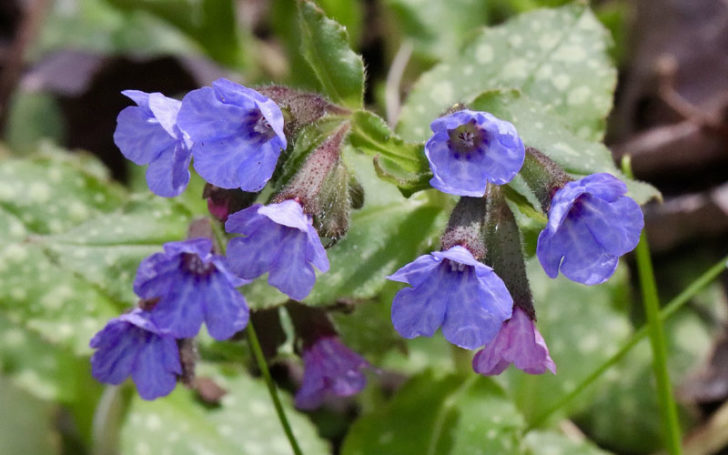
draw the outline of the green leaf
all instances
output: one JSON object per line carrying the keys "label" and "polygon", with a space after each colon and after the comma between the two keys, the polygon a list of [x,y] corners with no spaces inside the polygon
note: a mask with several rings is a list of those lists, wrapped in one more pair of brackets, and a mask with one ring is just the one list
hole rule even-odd
{"label": "green leaf", "polygon": [[39,455],[51,455],[61,453],[61,445],[60,436],[54,427],[54,421],[55,407],[52,403],[44,402],[16,388],[0,375],[0,403],[2,403],[2,413],[3,417],[0,421],[0,453],[6,454]]}
{"label": "green leaf", "polygon": [[0,314],[0,372],[12,381],[15,386],[41,399],[68,402],[75,398],[74,387],[76,372],[74,368],[69,368],[76,360],[72,355],[46,342],[37,334],[27,330],[9,321],[4,315]]}
{"label": "green leaf", "polygon": [[194,51],[194,44],[177,29],[148,14],[130,14],[111,6],[108,0],[86,0],[74,3],[73,14],[69,14],[68,5],[57,1],[52,3],[40,29],[38,38],[32,41],[29,58],[35,60],[43,57],[54,51],[72,49],[84,50],[104,54],[127,52],[137,55],[153,55],[166,54],[188,55]]}
{"label": "green leaf", "polygon": [[310,1],[304,0],[299,3],[300,13],[300,24],[302,32],[301,49],[303,55],[311,66],[325,93],[334,102],[352,108],[362,107],[364,87],[364,67],[362,59],[359,55],[352,51],[349,45],[347,32],[341,25],[325,16],[322,10]]}
{"label": "green leaf", "polygon": [[[436,237],[446,221],[446,216],[441,205],[434,203],[423,197],[404,199],[395,188],[381,183],[373,173],[371,165],[366,157],[355,153],[345,153],[344,158],[347,165],[364,187],[365,203],[363,208],[352,213],[350,230],[344,239],[326,251],[331,265],[329,272],[317,275],[317,281],[310,295],[305,299],[305,303],[312,305],[329,305],[340,298],[364,299],[374,297],[386,283],[386,276],[412,260],[425,249],[433,247]],[[264,308],[284,303],[288,298],[268,285],[265,276],[244,288],[244,293],[252,308]]]}
{"label": "green leaf", "polygon": [[602,143],[584,139],[571,131],[558,116],[545,112],[542,106],[517,90],[492,90],[475,97],[471,104],[474,109],[490,112],[495,116],[513,123],[526,146],[535,147],[562,166],[567,172],[580,176],[601,172],[607,172],[616,176],[628,184],[630,195],[640,203],[644,203],[651,199],[660,197],[660,193],[652,186],[646,183],[628,179],[615,167],[611,153]]}
{"label": "green leaf", "polygon": [[54,153],[48,156],[25,160],[0,160],[0,227],[0,273],[0,308],[12,323],[38,333],[47,341],[79,354],[88,354],[88,340],[111,318],[136,301],[130,287],[140,260],[159,249],[164,242],[183,239],[190,213],[174,201],[153,197],[129,199],[121,188],[108,180],[98,162],[89,158]]}
{"label": "green leaf", "polygon": [[452,0],[445,2],[438,0],[429,0],[425,2],[418,0],[389,0],[384,3],[393,11],[397,19],[397,28],[405,37],[413,42],[415,53],[427,59],[446,59],[462,46],[466,39],[476,28],[486,24],[488,20],[490,8],[488,2],[467,0]]}
{"label": "green leaf", "polygon": [[445,60],[423,75],[416,84],[402,109],[398,130],[406,140],[426,140],[429,123],[458,101],[468,103],[485,90],[516,88],[543,105],[544,112],[554,113],[561,117],[572,131],[584,139],[597,140],[603,136],[606,116],[611,108],[616,72],[607,55],[607,48],[611,43],[610,37],[586,5],[578,3],[555,9],[540,10],[520,15],[500,26],[483,29],[462,51]]}
{"label": "green leaf", "polygon": [[[658,451],[662,446],[662,429],[660,423],[660,407],[654,381],[644,379],[652,377],[652,354],[648,341],[644,340],[632,350],[626,358],[612,368],[596,386],[596,392],[588,407],[573,418],[597,442],[611,447],[620,453],[649,453]],[[674,386],[689,384],[691,376],[703,366],[705,354],[711,351],[712,340],[720,335],[720,330],[704,319],[703,308],[698,309],[684,308],[666,322],[665,332],[670,334],[669,342],[669,367],[671,380]],[[695,414],[681,407],[681,426],[687,433],[695,422]]]}
{"label": "green leaf", "polygon": [[527,455],[608,455],[609,453],[598,448],[587,440],[577,441],[569,438],[564,435],[551,431],[533,431],[528,433],[524,439],[525,453]]}
{"label": "green leaf", "polygon": [[[159,454],[194,455],[210,454],[219,455],[290,455],[291,449],[276,414],[263,382],[243,375],[224,377],[218,374],[213,374],[214,381],[227,391],[219,407],[209,407],[196,400],[193,392],[180,386],[168,397],[149,402],[135,396],[121,434],[121,455]],[[305,416],[295,411],[288,396],[283,399],[286,414],[303,452],[307,454],[322,454],[331,452],[326,443],[319,438],[314,427]]]}
{"label": "green leaf", "polygon": [[204,50],[213,58],[224,64],[233,66],[240,63],[242,50],[237,27],[235,5],[233,0],[105,0],[115,7],[125,11],[146,11],[168,22],[199,43]]}
{"label": "green leaf", "polygon": [[391,455],[398,454],[515,454],[519,453],[519,440],[524,424],[523,418],[497,385],[488,379],[475,375],[465,377],[453,375],[437,378],[430,370],[411,379],[400,389],[391,401],[369,413],[362,416],[353,424],[344,442],[342,450],[342,455],[374,454]]}
{"label": "green leaf", "polygon": [[396,185],[406,198],[417,191],[430,188],[429,181],[432,176],[422,143],[408,143],[403,140],[392,131],[383,119],[368,111],[356,111],[352,117],[352,130],[348,140],[359,151],[373,157],[375,169],[379,177]]}

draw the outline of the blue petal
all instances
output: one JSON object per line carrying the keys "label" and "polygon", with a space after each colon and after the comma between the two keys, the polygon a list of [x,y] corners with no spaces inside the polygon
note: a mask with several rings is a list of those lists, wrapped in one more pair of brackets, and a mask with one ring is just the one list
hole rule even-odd
{"label": "blue petal", "polygon": [[455,159],[448,145],[448,137],[446,133],[437,133],[425,143],[425,153],[429,161],[433,176],[429,183],[435,188],[446,193],[463,196],[480,197],[484,195],[487,182],[483,169],[479,166],[475,166],[469,161],[465,159]]}
{"label": "blue petal", "polygon": [[441,261],[431,254],[427,254],[419,257],[412,262],[402,267],[394,273],[387,277],[389,280],[407,283],[415,287],[419,285],[424,280],[429,278],[434,269],[439,266]]}
{"label": "blue petal", "polygon": [[303,213],[303,209],[302,205],[291,198],[282,202],[268,205],[260,208],[258,213],[267,217],[277,224],[300,230],[302,232],[306,232],[311,224],[311,217]]}
{"label": "blue petal", "polygon": [[611,203],[602,199],[586,195],[581,201],[582,207],[578,222],[585,223],[589,230],[606,252],[616,256],[620,256],[634,249],[639,241],[640,236],[644,223],[642,212],[638,204],[628,197],[621,197]]}
{"label": "blue petal", "polygon": [[276,256],[288,254],[282,254],[284,246],[283,242],[284,230],[289,228],[284,228],[261,216],[260,226],[257,230],[246,237],[237,237],[230,240],[228,245],[227,254],[228,262],[232,271],[243,278],[248,280],[253,279],[269,271]]}
{"label": "blue petal", "polygon": [[391,316],[394,327],[400,335],[406,338],[413,338],[421,335],[430,337],[443,324],[448,303],[453,291],[447,271],[448,265],[440,265],[429,275],[429,279],[424,280],[417,286],[400,290],[395,296],[392,303]]}
{"label": "blue petal", "polygon": [[221,188],[232,189],[241,187],[240,170],[241,166],[248,161],[249,155],[254,149],[250,142],[242,136],[231,136],[226,138],[193,143],[192,152],[194,159],[193,165],[196,171],[208,182]]}
{"label": "blue petal", "polygon": [[167,133],[155,119],[144,112],[141,107],[131,106],[122,110],[117,117],[117,125],[113,136],[114,142],[126,158],[139,165],[147,164],[155,159],[163,150],[167,149],[175,143],[175,139]]}
{"label": "blue petal", "polygon": [[164,243],[164,252],[171,257],[177,255],[184,253],[197,254],[204,263],[208,264],[212,256],[211,252],[213,245],[211,239],[203,237],[199,237],[181,241]]}
{"label": "blue petal", "polygon": [[231,337],[247,325],[249,317],[249,311],[244,298],[231,284],[221,272],[215,272],[210,275],[208,280],[200,290],[204,295],[205,303],[204,307],[207,330],[211,337],[217,340],[224,340]]}
{"label": "blue petal", "polygon": [[138,268],[133,287],[136,294],[143,299],[148,299],[160,297],[166,294],[175,281],[180,277],[180,258],[176,257],[170,258],[166,253],[156,253],[142,260]]}
{"label": "blue petal", "polygon": [[438,259],[448,259],[458,263],[475,267],[483,267],[488,270],[492,270],[488,267],[476,260],[468,249],[460,245],[456,245],[445,251],[433,252],[432,255]]}
{"label": "blue petal", "polygon": [[101,382],[117,385],[123,382],[127,377],[131,375],[137,354],[149,333],[127,322],[114,319],[91,340],[90,346],[97,350],[91,358],[92,372],[93,377]]}
{"label": "blue petal", "polygon": [[497,136],[491,143],[483,155],[483,159],[481,163],[474,162],[473,165],[481,166],[488,181],[500,185],[510,182],[520,170],[523,164],[525,157],[525,149],[518,135],[514,138],[507,136]]}
{"label": "blue petal", "polygon": [[191,153],[186,148],[183,142],[179,141],[174,144],[174,147],[164,151],[154,160],[150,164],[146,173],[146,179],[149,187],[152,192],[160,196],[167,197],[173,197],[182,193],[185,189],[190,179],[189,165],[191,160]]}
{"label": "blue petal", "polygon": [[120,93],[127,97],[136,103],[143,111],[149,115],[153,115],[149,106],[149,98],[150,94],[142,91],[136,90],[125,90]]}
{"label": "blue petal", "polygon": [[608,173],[600,173],[596,174],[593,174],[580,179],[580,184],[584,186],[590,194],[610,202],[615,200],[620,196],[624,195],[627,191],[626,185],[620,180]]}
{"label": "blue petal", "polygon": [[270,268],[268,283],[295,300],[302,300],[309,294],[315,283],[315,273],[312,266],[306,261],[307,239],[307,234],[290,228],[285,231],[281,241],[282,247],[281,252],[275,258]]}
{"label": "blue petal", "polygon": [[513,299],[503,280],[489,267],[483,265],[483,268],[476,268],[475,273],[482,289],[486,295],[483,301],[490,310],[501,320],[507,320],[512,317],[513,307]]}
{"label": "blue petal", "polygon": [[560,264],[563,257],[563,251],[564,245],[560,242],[554,241],[555,233],[545,228],[539,235],[537,243],[537,256],[547,276],[551,278],[555,278],[558,276]]}
{"label": "blue petal", "polygon": [[161,298],[150,314],[151,319],[162,333],[170,334],[176,338],[192,338],[198,333],[204,317],[203,309],[205,295],[200,292],[199,281],[194,277],[181,273],[179,277]]}
{"label": "blue petal", "polygon": [[229,233],[236,233],[249,235],[256,230],[259,229],[259,224],[263,220],[269,220],[269,218],[259,214],[258,212],[261,207],[263,207],[262,204],[255,204],[247,208],[229,215],[228,219],[225,223],[225,230]]}
{"label": "blue petal", "polygon": [[476,349],[493,340],[500,329],[505,319],[501,313],[503,304],[495,299],[493,294],[483,286],[476,276],[474,270],[470,269],[464,272],[448,274],[448,284],[441,283],[441,286],[449,288],[449,303],[442,328],[444,337],[450,342],[465,349]]}
{"label": "blue petal", "polygon": [[307,232],[307,246],[306,261],[317,267],[323,274],[329,270],[330,264],[325,250],[317,232],[313,226],[309,225]]}
{"label": "blue petal", "polygon": [[178,135],[178,131],[176,127],[176,121],[179,110],[181,106],[181,102],[175,99],[167,97],[159,93],[152,93],[149,95],[148,102],[149,108],[160,125],[170,136],[179,139]]}
{"label": "blue petal", "polygon": [[246,118],[253,112],[257,112],[254,101],[248,101],[241,105],[230,104],[220,100],[212,87],[204,87],[188,93],[183,99],[177,118],[177,124],[180,129],[190,135],[194,142],[203,141],[207,142],[234,136],[239,133]]}
{"label": "blue petal", "polygon": [[560,267],[561,272],[568,278],[574,281],[589,285],[600,284],[609,279],[616,269],[618,261],[618,256],[607,253],[591,233],[586,224],[567,218],[558,231],[551,240],[553,248],[559,248],[565,256]]}
{"label": "blue petal", "polygon": [[[177,347],[175,340],[169,337],[152,336],[140,351],[135,363],[132,377],[137,387],[140,397],[146,400],[151,400],[170,394],[176,385],[177,375],[181,373],[181,366],[179,362]],[[170,358],[177,356],[176,371],[170,371],[165,367],[170,366]]]}
{"label": "blue petal", "polygon": [[238,165],[237,177],[238,179],[238,185],[243,191],[252,192],[256,192],[261,190],[272,176],[275,169],[278,158],[284,146],[277,137],[262,143],[253,143],[246,145],[247,149],[245,151],[247,155]]}
{"label": "blue petal", "polygon": [[435,133],[443,132],[447,134],[448,130],[456,128],[474,119],[477,112],[475,111],[464,109],[436,119],[431,123],[430,128]]}

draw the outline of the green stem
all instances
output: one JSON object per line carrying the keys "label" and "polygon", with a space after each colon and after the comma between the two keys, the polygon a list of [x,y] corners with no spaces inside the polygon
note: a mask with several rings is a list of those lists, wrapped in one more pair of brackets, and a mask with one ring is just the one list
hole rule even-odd
{"label": "green stem", "polygon": [[[577,386],[568,394],[564,396],[550,408],[532,420],[527,430],[533,429],[542,425],[549,417],[572,401],[600,377],[611,367],[616,364],[640,341],[648,335],[648,327],[644,326],[637,331],[622,345],[620,349],[591,373]],[[666,305],[659,313],[659,321],[663,322],[673,315],[686,303],[725,270],[728,262],[728,255],[706,271]]]}
{"label": "green stem", "polygon": [[671,455],[678,455],[682,453],[681,446],[681,431],[678,419],[677,408],[674,398],[667,365],[667,344],[663,326],[659,316],[660,311],[659,302],[653,269],[645,232],[643,231],[638,245],[636,249],[636,260],[642,293],[644,307],[646,313],[648,330],[653,356],[653,368],[657,386],[657,391],[662,413],[664,431],[668,450]]}
{"label": "green stem", "polygon": [[294,435],[285,413],[277,392],[276,387],[272,379],[255,330],[250,320],[246,330],[252,350],[258,366],[262,372],[277,414],[288,440],[295,455],[302,455],[302,452]]}
{"label": "green stem", "polygon": [[[682,454],[681,441],[681,430],[678,418],[677,409],[673,394],[667,363],[667,343],[663,325],[660,316],[660,303],[645,229],[640,235],[640,241],[636,248],[636,261],[645,312],[646,313],[648,330],[653,356],[653,371],[656,381],[658,397],[661,409],[664,435],[667,448],[671,455],[678,455]],[[624,172],[629,178],[633,178],[629,158],[622,162]]]}

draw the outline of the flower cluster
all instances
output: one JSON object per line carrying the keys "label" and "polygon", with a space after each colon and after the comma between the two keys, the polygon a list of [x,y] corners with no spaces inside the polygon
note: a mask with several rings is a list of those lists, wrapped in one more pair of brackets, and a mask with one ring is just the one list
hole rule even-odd
{"label": "flower cluster", "polygon": [[247,282],[229,272],[225,257],[212,253],[212,242],[204,237],[185,241],[166,243],[163,251],[146,258],[139,266],[134,284],[134,291],[141,299],[141,307],[110,321],[91,341],[90,346],[96,350],[91,360],[93,376],[99,381],[118,384],[131,375],[143,399],[152,399],[171,393],[176,383],[176,377],[183,374],[176,340],[195,337],[204,321],[211,336],[219,340],[227,339],[245,327],[248,321],[249,312],[245,299],[235,288]]}
{"label": "flower cluster", "polygon": [[[214,253],[212,241],[204,236],[165,244],[164,249],[141,261],[134,284],[140,307],[113,320],[91,340],[93,374],[98,380],[118,385],[131,375],[143,399],[152,399],[170,393],[184,369],[179,347],[195,337],[204,323],[212,339],[226,340],[247,327],[250,311],[238,288],[267,273],[267,282],[291,299],[286,306],[302,349],[304,376],[294,402],[301,409],[318,408],[328,393],[344,397],[359,392],[367,381],[362,371],[371,365],[343,344],[324,311],[298,304],[311,293],[319,273],[328,272],[330,265],[321,235],[332,245],[348,230],[350,209],[359,207],[352,196],[359,190],[340,155],[352,127],[346,120],[303,152],[295,148],[297,169],[279,165],[279,159],[302,126],[324,117],[329,109],[340,119],[351,113],[316,96],[272,86],[262,93],[221,78],[208,87],[193,90],[178,101],[158,93],[122,92],[136,103],[119,113],[114,139],[124,156],[137,164],[148,165],[146,177],[150,190],[165,198],[181,194],[190,180],[190,164],[207,183],[204,194],[211,214],[222,223],[229,238],[225,256]],[[547,275],[555,279],[559,271],[572,280],[589,285],[605,282],[614,272],[620,257],[636,247],[643,225],[642,211],[627,195],[626,185],[609,174],[596,174],[575,180],[546,156],[524,145],[513,124],[487,113],[461,108],[431,122],[432,136],[423,147],[432,172],[431,187],[460,197],[441,240],[441,250],[420,256],[387,278],[409,285],[397,291],[391,306],[392,325],[404,337],[433,336],[439,328],[449,342],[464,349],[478,350],[473,359],[474,372],[484,375],[501,374],[511,363],[528,374],[556,373],[556,366],[535,323],[535,310],[524,266],[519,228],[500,188],[520,173],[541,203],[549,221],[538,238],[537,255]],[[271,181],[274,189],[267,204],[257,202],[262,190]]]}
{"label": "flower cluster", "polygon": [[[275,102],[257,91],[220,78],[210,86],[191,91],[180,102],[160,94],[130,90],[122,93],[137,103],[119,113],[114,139],[124,156],[138,164],[148,164],[147,179],[150,190],[161,196],[172,197],[183,192],[190,179],[190,162],[201,177],[207,181],[206,194],[212,215],[225,221],[227,233],[243,235],[230,239],[226,257],[213,253],[213,241],[203,237],[165,244],[163,250],[143,260],[139,266],[133,288],[140,299],[140,307],[111,321],[91,340],[93,374],[99,381],[118,384],[131,375],[143,399],[153,399],[170,393],[183,371],[178,345],[196,336],[204,323],[211,337],[218,340],[228,339],[248,325],[249,311],[245,299],[238,289],[260,275],[269,273],[268,282],[292,299],[302,300],[309,294],[316,280],[314,266],[324,273],[329,269],[328,258],[313,223],[313,217],[296,196],[297,188],[287,188],[286,193],[294,196],[267,205],[253,204],[256,195],[273,176],[281,152],[287,147],[282,109]],[[327,341],[315,344],[303,357],[309,371],[322,370],[326,385],[310,385],[316,373],[309,373],[303,395],[310,406],[313,394],[321,393],[335,372],[329,367],[336,357],[321,359],[343,351]],[[326,110],[318,106],[316,111],[320,116]],[[346,388],[336,386],[334,392],[338,393]],[[304,175],[300,180],[312,181]]]}
{"label": "flower cluster", "polygon": [[[484,348],[475,355],[473,369],[483,375],[499,374],[511,363],[527,373],[538,374],[557,371],[543,338],[534,325],[535,314],[524,266],[513,267],[514,258],[505,258],[503,252],[521,257],[520,237],[513,216],[504,201],[498,197],[495,185],[507,184],[520,171],[529,153],[529,168],[524,177],[535,192],[543,197],[544,208],[548,213],[548,223],[538,238],[537,255],[547,275],[555,279],[560,269],[567,278],[589,285],[605,282],[615,271],[619,257],[635,248],[643,225],[642,213],[638,205],[626,195],[625,184],[609,174],[597,174],[574,181],[554,163],[539,152],[526,150],[513,125],[488,113],[462,109],[432,121],[433,136],[425,143],[425,151],[432,173],[431,186],[443,192],[463,197],[453,212],[448,229],[442,237],[442,251],[420,257],[388,278],[412,286],[400,290],[394,297],[391,314],[394,327],[403,337],[430,336],[441,326],[446,339],[455,345],[468,349]],[[499,236],[493,251],[488,251],[489,237]],[[508,274],[503,280],[493,269]],[[484,198],[497,201],[477,202],[474,198]],[[511,295],[519,297],[516,303]]]}

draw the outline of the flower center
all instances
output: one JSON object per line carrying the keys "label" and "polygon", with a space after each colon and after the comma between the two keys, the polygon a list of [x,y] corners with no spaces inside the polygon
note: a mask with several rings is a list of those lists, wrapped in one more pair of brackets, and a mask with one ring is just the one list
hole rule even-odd
{"label": "flower center", "polygon": [[191,253],[182,253],[182,265],[185,270],[190,273],[199,276],[206,276],[212,273],[215,268],[212,263],[205,264],[198,255]]}
{"label": "flower center", "polygon": [[269,138],[275,135],[275,133],[266,118],[259,111],[257,119],[254,122],[252,126],[253,132],[266,138]]}
{"label": "flower center", "polygon": [[483,145],[488,143],[484,130],[478,128],[474,119],[462,125],[448,131],[449,138],[448,143],[449,148],[456,159],[464,158],[468,160],[472,159],[474,155],[483,153]]}

